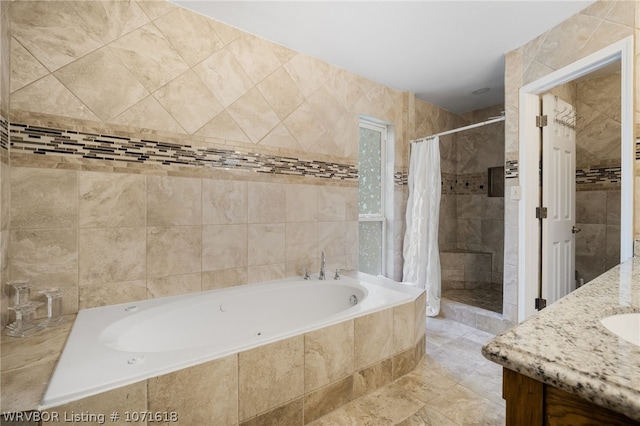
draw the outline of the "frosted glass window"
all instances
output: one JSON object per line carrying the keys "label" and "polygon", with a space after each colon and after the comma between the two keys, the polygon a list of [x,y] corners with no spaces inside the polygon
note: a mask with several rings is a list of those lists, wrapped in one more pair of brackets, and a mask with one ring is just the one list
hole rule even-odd
{"label": "frosted glass window", "polygon": [[374,275],[378,275],[382,274],[383,259],[382,254],[383,249],[382,245],[383,237],[382,222],[378,221],[361,221],[359,224],[359,270],[366,273]]}
{"label": "frosted glass window", "polygon": [[384,184],[385,180],[384,169],[387,130],[385,126],[362,120],[360,124],[359,133],[359,155],[358,165],[359,187],[358,196],[359,222],[359,270],[374,275],[384,275],[385,218],[384,205]]}
{"label": "frosted glass window", "polygon": [[362,215],[382,215],[382,145],[383,143],[381,131],[360,126],[359,139],[359,159],[358,163],[359,183],[359,213]]}

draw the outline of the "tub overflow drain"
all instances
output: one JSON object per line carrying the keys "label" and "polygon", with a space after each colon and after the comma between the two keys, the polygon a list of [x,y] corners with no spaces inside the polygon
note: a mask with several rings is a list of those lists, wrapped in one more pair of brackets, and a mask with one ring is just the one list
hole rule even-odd
{"label": "tub overflow drain", "polygon": [[145,361],[145,356],[141,355],[130,359],[126,362],[128,362],[128,364],[133,365],[139,364]]}
{"label": "tub overflow drain", "polygon": [[356,295],[351,295],[349,299],[349,302],[352,306],[357,304],[358,303],[358,299]]}

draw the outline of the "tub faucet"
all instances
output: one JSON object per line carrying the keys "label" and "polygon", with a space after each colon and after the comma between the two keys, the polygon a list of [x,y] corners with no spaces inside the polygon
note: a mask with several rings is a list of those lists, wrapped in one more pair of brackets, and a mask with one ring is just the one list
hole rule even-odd
{"label": "tub faucet", "polygon": [[322,251],[321,256],[321,263],[319,275],[319,280],[326,280],[325,271],[325,256],[324,251]]}

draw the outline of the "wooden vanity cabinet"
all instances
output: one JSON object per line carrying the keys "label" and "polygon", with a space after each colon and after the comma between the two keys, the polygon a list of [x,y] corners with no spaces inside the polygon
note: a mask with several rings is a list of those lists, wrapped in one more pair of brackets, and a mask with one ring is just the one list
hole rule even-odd
{"label": "wooden vanity cabinet", "polygon": [[503,397],[506,401],[506,426],[539,426],[543,425],[560,426],[604,425],[608,426],[621,425],[631,425],[640,426],[640,422],[634,420],[617,412],[604,408],[575,395],[538,381],[506,368],[503,368]]}

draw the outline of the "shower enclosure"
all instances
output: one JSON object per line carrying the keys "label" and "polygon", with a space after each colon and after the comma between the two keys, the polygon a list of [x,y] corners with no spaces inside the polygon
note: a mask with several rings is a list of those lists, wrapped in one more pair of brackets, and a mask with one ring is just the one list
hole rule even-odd
{"label": "shower enclosure", "polygon": [[[504,122],[498,122],[440,137],[441,154],[442,192],[440,211],[439,244],[442,273],[442,293],[443,303],[447,300],[502,314],[503,298],[504,215]],[[500,105],[460,115],[460,126],[486,121],[490,117],[499,116],[504,108]]]}

